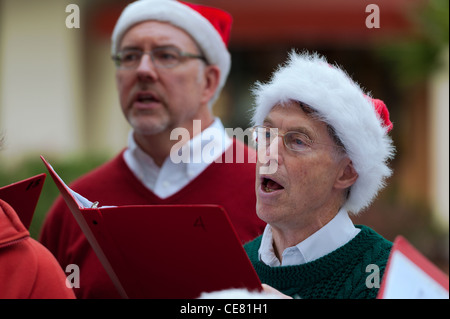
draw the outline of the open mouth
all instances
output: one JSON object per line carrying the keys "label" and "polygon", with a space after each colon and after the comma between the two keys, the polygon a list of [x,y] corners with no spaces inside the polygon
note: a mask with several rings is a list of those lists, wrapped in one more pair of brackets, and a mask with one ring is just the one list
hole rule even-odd
{"label": "open mouth", "polygon": [[140,93],[136,95],[135,101],[142,103],[146,103],[159,102],[159,100],[154,94],[150,93]]}
{"label": "open mouth", "polygon": [[261,181],[261,187],[263,191],[268,193],[284,189],[284,187],[277,182],[269,178],[263,177]]}

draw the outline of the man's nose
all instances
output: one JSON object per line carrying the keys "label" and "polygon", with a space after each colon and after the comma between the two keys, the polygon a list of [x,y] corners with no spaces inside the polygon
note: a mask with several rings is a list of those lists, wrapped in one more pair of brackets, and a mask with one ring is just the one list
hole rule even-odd
{"label": "man's nose", "polygon": [[284,146],[283,136],[277,135],[277,137],[271,141],[270,145],[267,147],[266,154],[267,158],[275,160],[278,162],[280,162],[283,152],[285,151]]}
{"label": "man's nose", "polygon": [[281,136],[277,136],[277,138],[273,139],[269,145],[262,143],[262,147],[258,146],[258,160],[263,166],[259,168],[265,171],[260,173],[270,174],[275,173],[278,167],[283,161],[283,155],[282,155],[284,144]]}
{"label": "man's nose", "polygon": [[156,67],[150,55],[145,53],[142,56],[138,66],[137,67],[136,71],[138,76],[140,80],[154,80],[158,78],[158,74],[156,70]]}

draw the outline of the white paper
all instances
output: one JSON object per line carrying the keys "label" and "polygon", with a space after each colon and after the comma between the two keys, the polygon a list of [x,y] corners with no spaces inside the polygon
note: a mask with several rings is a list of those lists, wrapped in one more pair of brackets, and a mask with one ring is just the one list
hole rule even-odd
{"label": "white paper", "polygon": [[386,280],[386,284],[383,299],[449,299],[449,292],[445,289],[417,265],[408,258],[401,252],[396,250],[391,257],[392,258]]}
{"label": "white paper", "polygon": [[[69,190],[80,208],[92,208],[94,203],[89,200],[81,195],[77,193],[67,186],[67,185],[56,172],[50,164],[48,164],[64,186],[65,188]],[[104,208],[115,207],[117,206],[99,206],[96,208]]]}

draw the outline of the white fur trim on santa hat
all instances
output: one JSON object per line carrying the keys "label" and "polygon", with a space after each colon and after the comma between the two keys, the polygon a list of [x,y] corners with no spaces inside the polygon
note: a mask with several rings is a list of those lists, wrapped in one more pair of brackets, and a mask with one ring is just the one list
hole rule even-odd
{"label": "white fur trim on santa hat", "polygon": [[336,66],[330,66],[325,58],[316,53],[310,54],[306,52],[299,54],[292,50],[286,64],[279,67],[267,84],[257,83],[253,89],[253,93],[255,97],[255,107],[253,111],[253,125],[261,125],[265,118],[276,104],[287,102],[291,100],[303,102],[318,112],[321,119],[333,128],[341,141],[359,176],[351,188],[350,195],[343,207],[353,214],[357,214],[371,203],[379,191],[385,184],[385,179],[391,175],[391,170],[387,165],[388,160],[393,157],[395,149],[372,104],[359,85],[352,80],[345,71]]}
{"label": "white fur trim on santa hat", "polygon": [[183,4],[174,0],[138,0],[128,5],[123,11],[116,24],[112,34],[112,55],[116,54],[119,49],[121,41],[123,36],[129,28],[138,23],[150,20],[155,20],[169,23],[186,31],[197,43],[209,63],[218,66],[221,72],[219,86],[213,101],[217,98],[227,79],[231,66],[231,57],[224,42],[218,32],[210,22],[198,12]]}

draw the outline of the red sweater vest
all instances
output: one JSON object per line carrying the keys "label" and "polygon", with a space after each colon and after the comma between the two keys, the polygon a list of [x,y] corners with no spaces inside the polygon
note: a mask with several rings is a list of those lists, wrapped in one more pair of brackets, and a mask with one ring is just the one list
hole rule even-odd
{"label": "red sweater vest", "polygon": [[[165,199],[161,199],[145,187],[134,175],[123,160],[123,152],[110,161],[77,180],[70,186],[74,191],[92,201],[98,201],[101,206],[113,205],[117,206],[126,205],[165,205],[188,204],[215,204],[224,207],[242,243],[248,242],[262,233],[265,225],[256,215],[255,178],[255,152],[240,142],[235,140],[232,147],[222,157],[222,163],[213,163],[189,184],[175,194]],[[62,198],[60,196],[51,209],[42,228],[40,240],[55,256],[63,268],[70,264],[77,264],[80,268],[80,288],[74,288],[77,298],[119,298],[118,293]],[[63,171],[60,176],[64,178]]]}

